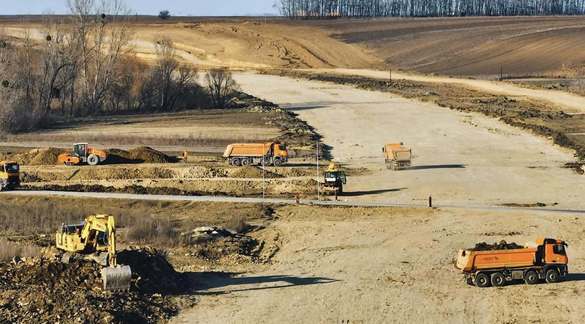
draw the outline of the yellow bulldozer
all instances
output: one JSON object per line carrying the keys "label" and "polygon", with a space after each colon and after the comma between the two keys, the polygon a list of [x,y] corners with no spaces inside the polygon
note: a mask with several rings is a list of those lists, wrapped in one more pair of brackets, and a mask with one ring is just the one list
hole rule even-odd
{"label": "yellow bulldozer", "polygon": [[0,191],[7,189],[13,189],[20,185],[20,170],[18,162],[8,161],[0,161]]}
{"label": "yellow bulldozer", "polygon": [[130,286],[132,273],[130,267],[126,265],[118,265],[116,253],[115,221],[113,216],[109,215],[92,215],[87,217],[81,224],[67,225],[63,224],[56,234],[56,246],[59,250],[64,251],[62,258],[63,263],[69,263],[71,259],[79,258],[96,262],[104,267],[101,271],[104,290],[128,290]]}

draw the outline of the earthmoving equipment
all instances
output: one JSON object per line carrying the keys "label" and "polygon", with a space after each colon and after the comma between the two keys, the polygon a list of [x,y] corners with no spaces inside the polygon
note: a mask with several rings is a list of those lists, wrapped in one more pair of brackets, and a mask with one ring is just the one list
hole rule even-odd
{"label": "earthmoving equipment", "polygon": [[230,165],[240,166],[253,165],[271,165],[278,166],[282,165],[288,161],[288,151],[286,145],[279,142],[271,142],[267,143],[235,143],[227,146],[223,156]]}
{"label": "earthmoving equipment", "polygon": [[385,162],[388,169],[397,170],[403,169],[410,166],[412,158],[412,153],[411,149],[407,147],[402,143],[398,144],[394,143],[392,144],[386,144],[382,149],[385,158]]}
{"label": "earthmoving equipment", "polygon": [[527,247],[503,243],[492,246],[484,244],[479,244],[473,249],[459,250],[455,266],[465,274],[467,283],[480,287],[497,286],[503,286],[506,282],[519,279],[528,284],[534,284],[543,279],[548,283],[559,282],[568,272],[568,259],[565,248],[567,244],[563,241],[549,238],[536,240],[536,247]]}
{"label": "earthmoving equipment", "polygon": [[88,143],[78,143],[73,145],[73,149],[72,153],[63,153],[58,156],[58,162],[67,165],[78,165],[84,163],[94,166],[104,162],[108,157],[105,151],[96,149],[92,147],[90,147]]}
{"label": "earthmoving equipment", "polygon": [[343,193],[343,186],[347,181],[345,171],[341,170],[339,166],[335,162],[331,162],[327,168],[324,173],[324,183],[325,189],[334,190],[336,195]]}
{"label": "earthmoving equipment", "polygon": [[131,270],[129,266],[117,264],[116,249],[115,224],[114,217],[109,215],[92,215],[87,217],[84,222],[80,224],[68,225],[64,224],[56,234],[56,247],[65,252],[62,259],[64,263],[69,263],[71,258],[81,258],[87,260],[91,260],[96,262],[104,267],[101,271],[104,290],[128,290],[130,286],[131,276]]}
{"label": "earthmoving equipment", "polygon": [[13,189],[20,185],[20,172],[19,163],[12,161],[0,161],[0,191],[7,189]]}
{"label": "earthmoving equipment", "polygon": [[11,161],[2,161],[0,164],[0,191],[8,189],[13,189],[20,186],[20,167],[17,162]]}

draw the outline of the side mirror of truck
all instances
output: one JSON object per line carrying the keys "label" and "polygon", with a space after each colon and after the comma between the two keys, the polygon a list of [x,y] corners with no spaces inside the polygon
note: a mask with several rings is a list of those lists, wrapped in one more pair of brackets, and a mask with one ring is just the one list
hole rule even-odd
{"label": "side mirror of truck", "polygon": [[382,151],[384,154],[385,150],[385,147],[382,147]]}

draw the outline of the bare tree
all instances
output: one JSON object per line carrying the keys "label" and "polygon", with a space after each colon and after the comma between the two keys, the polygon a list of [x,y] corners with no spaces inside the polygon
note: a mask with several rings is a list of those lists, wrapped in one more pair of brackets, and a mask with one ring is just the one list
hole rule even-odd
{"label": "bare tree", "polygon": [[216,108],[224,108],[229,100],[233,96],[234,92],[238,89],[237,83],[233,80],[231,72],[230,72],[225,69],[212,69],[206,74],[206,78],[209,96],[210,96],[212,103]]}

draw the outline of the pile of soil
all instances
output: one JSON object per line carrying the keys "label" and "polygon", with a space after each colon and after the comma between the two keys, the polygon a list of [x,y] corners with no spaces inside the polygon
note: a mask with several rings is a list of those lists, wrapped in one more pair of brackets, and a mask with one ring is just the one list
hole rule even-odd
{"label": "pile of soil", "polygon": [[189,255],[208,261],[219,261],[225,258],[231,258],[236,257],[248,259],[250,261],[256,261],[263,247],[264,243],[244,234],[236,233],[236,232],[216,227],[201,227],[190,233],[183,233],[181,238],[184,244],[190,247]]}
{"label": "pile of soil", "polygon": [[[253,166],[246,166],[244,167],[240,167],[234,170],[230,175],[231,177],[238,178],[263,178],[263,171],[261,168]],[[266,170],[264,172],[264,177],[269,178],[282,178],[283,176],[277,174]]]}
{"label": "pile of soil", "polygon": [[470,249],[473,251],[483,251],[498,250],[517,249],[521,249],[525,247],[520,245],[519,245],[513,242],[512,243],[508,243],[504,240],[503,240],[499,242],[495,242],[494,244],[489,244],[485,242],[477,243],[474,248]]}
{"label": "pile of soil", "polygon": [[167,155],[162,152],[153,149],[149,147],[139,147],[126,151],[118,149],[111,149],[107,151],[108,155],[107,163],[170,163],[177,162],[176,158]]}
{"label": "pile of soil", "polygon": [[126,323],[130,322],[153,323],[166,320],[178,313],[178,308],[170,295],[182,293],[189,289],[190,284],[184,275],[176,272],[158,252],[152,249],[139,249],[127,251],[122,251],[119,256],[119,263],[130,265],[133,273],[133,282],[129,292],[106,292],[101,289],[100,265],[89,261],[73,261],[68,264],[61,263],[57,257],[50,259],[37,259],[27,262],[0,264],[0,317],[3,321],[25,323],[49,322]]}
{"label": "pile of soil", "polygon": [[57,163],[57,159],[60,154],[68,152],[66,150],[55,148],[46,148],[44,149],[34,149],[30,151],[22,153],[14,154],[8,157],[6,157],[17,162],[21,165],[53,165]]}

